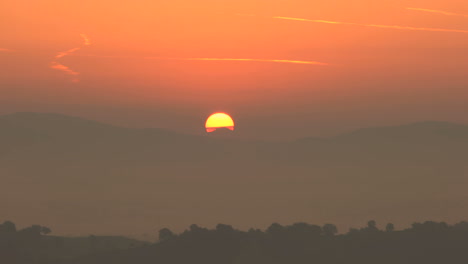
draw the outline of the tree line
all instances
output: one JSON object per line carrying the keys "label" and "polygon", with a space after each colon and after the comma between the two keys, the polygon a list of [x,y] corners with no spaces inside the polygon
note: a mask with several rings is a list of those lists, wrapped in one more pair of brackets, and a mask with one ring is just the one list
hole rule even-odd
{"label": "tree line", "polygon": [[[263,230],[253,229],[242,231],[225,224],[219,224],[213,229],[206,228],[193,224],[185,231],[176,233],[167,228],[159,229],[159,240],[153,243],[147,243],[118,249],[94,250],[82,255],[59,259],[59,255],[41,254],[44,249],[43,245],[50,236],[50,228],[35,225],[18,231],[12,222],[6,222],[0,225],[0,252],[2,258],[6,256],[10,264],[99,264],[128,264],[132,263],[145,264],[155,263],[174,264],[198,263],[203,264],[287,264],[319,263],[328,264],[349,263],[369,264],[406,263],[410,264],[455,263],[468,263],[468,222],[462,222],[452,225],[442,222],[427,221],[413,224],[408,228],[398,231],[391,222],[380,229],[375,221],[369,221],[364,227],[351,229],[345,233],[340,233],[335,224],[316,225],[305,223],[297,223],[290,225],[273,224]],[[48,243],[48,247],[57,247],[54,252],[60,252],[59,244]],[[95,243],[92,238],[88,243]]]}

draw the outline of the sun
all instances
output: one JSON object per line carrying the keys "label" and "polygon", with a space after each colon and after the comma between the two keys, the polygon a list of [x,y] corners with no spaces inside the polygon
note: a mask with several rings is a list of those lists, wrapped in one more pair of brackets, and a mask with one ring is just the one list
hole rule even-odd
{"label": "sun", "polygon": [[215,113],[211,115],[210,115],[206,121],[205,126],[207,132],[212,132],[220,128],[227,128],[233,131],[234,129],[234,123],[233,119],[227,114],[225,113]]}

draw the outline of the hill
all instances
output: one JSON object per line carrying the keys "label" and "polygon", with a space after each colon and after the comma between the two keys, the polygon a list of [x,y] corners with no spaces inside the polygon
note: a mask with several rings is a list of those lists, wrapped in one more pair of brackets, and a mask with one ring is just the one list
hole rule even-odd
{"label": "hill", "polygon": [[165,225],[177,229],[195,222],[211,226],[219,222],[230,222],[242,227],[267,224],[273,220],[285,223],[311,218],[316,222],[335,222],[339,225],[353,225],[371,218],[403,225],[422,218],[430,218],[448,222],[462,219],[468,204],[463,186],[467,184],[468,126],[439,122],[426,122],[393,127],[368,128],[331,138],[307,138],[289,142],[242,141],[219,137],[184,135],[160,129],[134,129],[118,127],[74,117],[53,114],[20,113],[0,117],[0,174],[2,180],[0,206],[6,216],[21,225],[34,221],[55,227],[57,233],[75,232],[84,236],[90,233],[110,234],[145,233]]}

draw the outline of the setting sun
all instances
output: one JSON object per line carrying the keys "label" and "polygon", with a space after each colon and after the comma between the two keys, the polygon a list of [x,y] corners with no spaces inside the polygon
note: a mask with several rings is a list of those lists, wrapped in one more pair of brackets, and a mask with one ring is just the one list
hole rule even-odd
{"label": "setting sun", "polygon": [[146,263],[260,264],[349,263],[468,264],[468,176],[468,122],[468,0],[61,0],[0,0],[0,264],[123,264]]}
{"label": "setting sun", "polygon": [[234,130],[234,122],[232,118],[227,114],[223,113],[215,113],[210,116],[207,120],[205,126],[207,132],[212,132],[218,129],[219,128],[227,128],[231,130]]}

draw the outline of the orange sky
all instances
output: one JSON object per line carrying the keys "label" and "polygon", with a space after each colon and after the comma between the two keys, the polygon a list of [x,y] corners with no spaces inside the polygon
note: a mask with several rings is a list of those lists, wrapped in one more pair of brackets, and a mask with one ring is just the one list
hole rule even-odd
{"label": "orange sky", "polygon": [[[317,1],[303,0],[243,0],[107,1],[5,0],[0,11],[0,113],[20,111],[46,111],[77,115],[118,124],[145,127],[162,127],[194,134],[204,133],[204,120],[211,112],[230,112],[236,121],[236,133],[243,137],[288,138],[339,133],[356,127],[430,120],[468,122],[468,32],[468,2],[464,0],[372,1],[324,0]],[[336,22],[340,24],[278,19],[273,17],[283,17]],[[296,64],[283,61],[319,62],[323,64]],[[414,29],[443,29],[440,32]],[[88,46],[80,34],[89,37]],[[58,54],[68,51],[67,55],[57,58]],[[221,61],[199,59],[229,59]]]}

